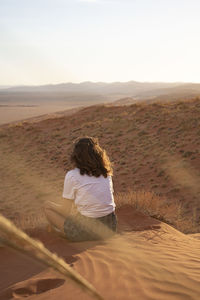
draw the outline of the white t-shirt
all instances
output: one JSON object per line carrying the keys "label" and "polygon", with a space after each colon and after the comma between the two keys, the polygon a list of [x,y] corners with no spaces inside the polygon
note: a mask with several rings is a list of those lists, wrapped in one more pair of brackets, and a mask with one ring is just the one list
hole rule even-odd
{"label": "white t-shirt", "polygon": [[105,216],[111,213],[115,210],[115,206],[113,194],[113,190],[112,177],[108,175],[106,179],[102,174],[100,177],[90,176],[86,175],[88,174],[80,175],[80,169],[76,168],[67,172],[65,177],[64,184],[63,197],[69,199],[73,199],[78,210],[84,216],[96,218],[100,217]]}

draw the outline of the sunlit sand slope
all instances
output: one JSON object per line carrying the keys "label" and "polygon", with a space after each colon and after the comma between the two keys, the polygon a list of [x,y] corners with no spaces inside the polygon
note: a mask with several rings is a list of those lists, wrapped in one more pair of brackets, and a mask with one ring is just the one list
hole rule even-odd
{"label": "sunlit sand slope", "polygon": [[[71,266],[93,284],[100,293],[107,299],[140,299],[144,300],[149,299],[183,300],[190,299],[198,300],[200,289],[200,242],[197,235],[193,236],[185,235],[176,230],[168,225],[145,216],[126,207],[118,212],[119,224],[120,233],[112,239],[102,242],[69,243],[63,239],[53,236],[47,234],[35,233],[35,237],[41,238],[47,247],[61,255]],[[0,295],[0,299],[4,300],[13,299],[35,299],[39,300],[90,299],[90,297],[84,294],[69,283],[63,280],[61,276],[49,269],[44,270],[38,264],[38,272],[36,272],[37,263],[33,271],[33,264],[27,265],[27,259],[20,257],[21,265],[18,265],[18,279],[23,272],[24,281],[18,282],[17,277],[12,279],[13,283],[3,288]],[[16,260],[12,261],[15,267],[15,273],[17,265]],[[11,253],[10,258],[7,263],[11,262]],[[22,268],[26,265],[26,271]],[[127,217],[125,225],[125,216]],[[5,268],[5,259],[3,265]],[[6,274],[4,270],[4,279]],[[134,218],[137,222],[133,222]]]}

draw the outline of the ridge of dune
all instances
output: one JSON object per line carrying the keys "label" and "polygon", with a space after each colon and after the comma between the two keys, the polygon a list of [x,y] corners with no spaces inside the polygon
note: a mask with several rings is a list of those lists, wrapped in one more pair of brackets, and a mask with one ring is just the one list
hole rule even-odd
{"label": "ridge of dune", "polygon": [[[103,295],[105,299],[113,299],[120,300],[127,299],[158,300],[162,299],[171,300],[198,300],[200,289],[200,241],[190,235],[186,235],[178,231],[169,225],[139,213],[129,206],[126,206],[119,209],[117,213],[119,222],[119,233],[111,239],[105,241],[101,241],[77,243],[69,243],[68,241],[53,234],[42,231],[34,231],[30,234],[34,237],[39,239],[52,251],[63,257],[70,265],[92,284]],[[45,268],[20,254],[13,253],[6,248],[8,257],[2,255],[5,250],[3,247],[0,251],[0,262],[2,267],[0,271],[1,278],[4,278],[4,285],[1,284],[0,300],[16,299],[20,299],[55,300],[65,300],[66,296],[70,299],[91,299],[91,298],[72,286],[54,271]],[[6,286],[5,281],[12,268],[17,272],[12,280],[8,278],[8,285]],[[5,270],[5,266],[10,263],[10,269]]]}

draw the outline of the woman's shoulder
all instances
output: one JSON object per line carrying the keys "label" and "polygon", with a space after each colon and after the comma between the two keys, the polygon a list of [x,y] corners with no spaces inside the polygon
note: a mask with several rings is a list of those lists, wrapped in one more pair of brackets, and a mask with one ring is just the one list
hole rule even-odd
{"label": "woman's shoulder", "polygon": [[66,179],[71,179],[74,180],[72,179],[77,180],[79,178],[80,174],[80,172],[78,168],[73,168],[75,169],[72,169],[68,171],[67,172],[65,176]]}
{"label": "woman's shoulder", "polygon": [[73,185],[78,185],[80,181],[79,178],[80,175],[79,174],[80,172],[78,171],[80,170],[76,168],[68,171],[67,172],[65,176],[65,181],[69,183],[69,182]]}
{"label": "woman's shoulder", "polygon": [[75,169],[72,169],[68,171],[67,170],[66,176],[71,177],[71,176],[75,176],[79,175],[80,172],[78,168],[73,168]]}

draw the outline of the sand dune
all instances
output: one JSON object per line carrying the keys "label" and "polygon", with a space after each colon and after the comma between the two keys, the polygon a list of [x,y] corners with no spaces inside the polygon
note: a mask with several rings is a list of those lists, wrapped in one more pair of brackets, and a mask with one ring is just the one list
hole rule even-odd
{"label": "sand dune", "polygon": [[[200,192],[199,184],[200,174],[199,136],[200,120],[200,104],[198,99],[191,99],[190,101],[164,104],[137,104],[129,106],[97,106],[89,107],[79,110],[68,111],[57,114],[14,124],[1,126],[0,131],[0,139],[1,143],[0,152],[1,157],[0,172],[1,177],[0,186],[1,193],[0,198],[1,203],[0,212],[14,221],[17,217],[21,221],[25,216],[33,214],[38,216],[41,211],[41,204],[51,197],[55,199],[60,196],[63,186],[63,179],[66,171],[71,168],[70,163],[71,144],[77,137],[86,135],[98,137],[101,145],[106,149],[114,164],[114,174],[113,178],[115,193],[125,193],[122,197],[127,204],[127,191],[147,191],[159,196],[158,207],[164,202],[162,209],[153,208],[149,211],[150,215],[161,215],[165,221],[176,226],[181,231],[187,233],[200,232],[200,204],[199,200]],[[147,200],[152,198],[146,195]]]}
{"label": "sand dune", "polygon": [[[34,230],[30,235],[41,240],[51,251],[55,252],[64,258],[72,267],[93,284],[105,299],[168,299],[181,300],[192,299],[196,300],[199,299],[200,287],[200,243],[197,233],[195,236],[183,234],[166,224],[153,219],[135,211],[131,207],[125,206],[118,210],[119,228],[119,234],[107,241],[99,242],[70,243],[66,240],[58,237],[52,233],[47,233],[41,230]],[[4,248],[0,248],[0,260],[1,268],[0,273],[2,280],[0,284],[1,291],[0,296],[0,300],[17,299],[28,299],[47,300],[82,299],[92,299],[77,289],[54,271],[47,269],[23,255]]]}
{"label": "sand dune", "polygon": [[[105,299],[174,300],[200,300],[200,237],[199,228],[199,170],[200,164],[199,155],[199,118],[200,106],[198,98],[187,102],[145,105],[136,105],[125,107],[96,106],[87,108],[70,115],[66,112],[52,118],[39,118],[40,122],[30,121],[1,127],[1,162],[0,167],[1,179],[1,213],[11,219],[22,228],[34,228],[28,232],[32,237],[42,241],[47,248],[60,256],[75,270],[91,283]],[[98,136],[115,163],[114,184],[118,210],[119,234],[109,240],[102,242],[71,243],[66,240],[46,231],[40,204],[49,199],[57,199],[63,186],[64,169],[68,170],[70,166],[68,160],[71,142],[80,135]],[[57,273],[22,254],[0,246],[0,300],[23,299],[38,300],[91,299]],[[130,203],[128,189],[137,191],[135,206],[138,210],[138,202],[142,205],[149,201],[151,208],[150,214],[166,221],[171,220],[174,215],[178,218],[174,224],[185,232],[195,233],[187,235],[156,219],[148,217],[125,204]],[[163,198],[154,198],[143,192],[143,188],[166,196],[167,202],[163,202],[162,210],[158,210],[156,199]],[[171,210],[169,204],[180,200],[184,203],[184,219],[180,218],[178,205]],[[118,192],[122,192],[120,199]]]}

